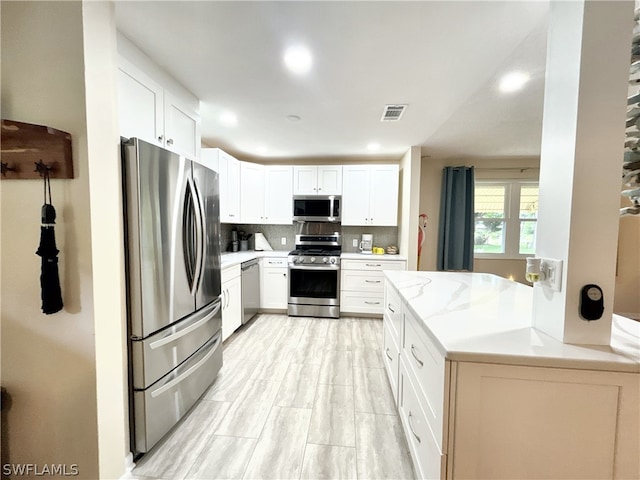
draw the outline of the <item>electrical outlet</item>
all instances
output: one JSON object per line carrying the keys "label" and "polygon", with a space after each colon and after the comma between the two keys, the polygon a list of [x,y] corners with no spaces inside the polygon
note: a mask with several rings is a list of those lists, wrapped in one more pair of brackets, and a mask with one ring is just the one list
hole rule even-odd
{"label": "electrical outlet", "polygon": [[358,246],[358,241],[357,239],[353,239],[352,242],[352,246],[357,248]]}
{"label": "electrical outlet", "polygon": [[283,245],[283,246],[287,244],[287,240],[286,237],[281,237],[281,245]]}
{"label": "electrical outlet", "polygon": [[544,280],[540,280],[538,284],[549,288],[556,292],[560,292],[562,287],[562,272],[563,264],[562,260],[551,259],[545,258],[541,258],[541,270],[543,270],[545,274]]}

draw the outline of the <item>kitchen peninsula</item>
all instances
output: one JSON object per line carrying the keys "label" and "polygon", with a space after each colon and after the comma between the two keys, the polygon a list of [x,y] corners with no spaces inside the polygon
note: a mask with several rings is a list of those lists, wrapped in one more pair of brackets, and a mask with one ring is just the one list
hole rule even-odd
{"label": "kitchen peninsula", "polygon": [[640,323],[614,315],[610,346],[584,346],[565,344],[531,327],[533,288],[492,275],[466,273],[386,271],[383,357],[418,476],[430,478],[640,478]]}

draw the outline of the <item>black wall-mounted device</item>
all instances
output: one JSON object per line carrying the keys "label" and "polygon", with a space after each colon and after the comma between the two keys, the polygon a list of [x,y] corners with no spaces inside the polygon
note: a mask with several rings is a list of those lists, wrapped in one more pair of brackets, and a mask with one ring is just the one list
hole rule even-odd
{"label": "black wall-mounted device", "polygon": [[580,316],[585,320],[597,320],[601,318],[604,310],[604,299],[602,290],[598,285],[592,284],[588,284],[581,288],[579,312]]}

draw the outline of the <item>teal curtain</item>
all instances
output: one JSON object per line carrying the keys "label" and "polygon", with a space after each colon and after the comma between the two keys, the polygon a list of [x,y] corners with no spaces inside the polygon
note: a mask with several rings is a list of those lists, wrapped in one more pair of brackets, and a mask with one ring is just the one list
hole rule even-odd
{"label": "teal curtain", "polygon": [[462,270],[473,271],[474,237],[474,167],[444,167],[443,172],[439,226],[438,251],[437,269],[441,271],[454,270]]}

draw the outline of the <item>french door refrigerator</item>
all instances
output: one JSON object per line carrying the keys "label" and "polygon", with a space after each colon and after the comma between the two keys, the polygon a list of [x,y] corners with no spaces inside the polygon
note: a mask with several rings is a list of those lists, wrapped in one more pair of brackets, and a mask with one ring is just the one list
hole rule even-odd
{"label": "french door refrigerator", "polygon": [[138,139],[122,139],[123,178],[126,249],[128,332],[131,450],[136,454],[145,453],[164,436],[198,400],[214,380],[222,365],[219,198],[218,174],[202,165]]}

